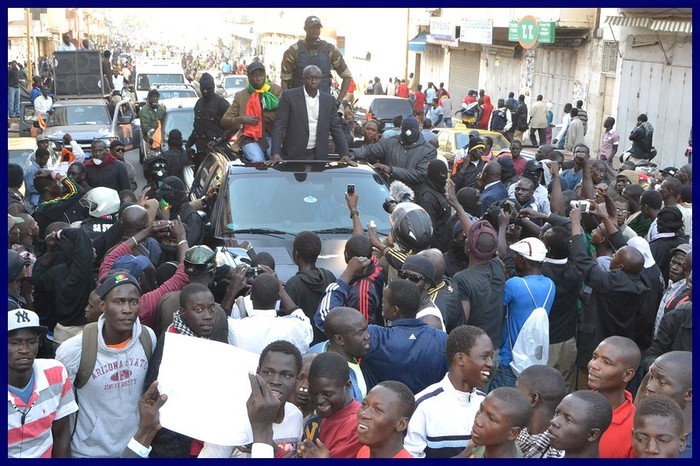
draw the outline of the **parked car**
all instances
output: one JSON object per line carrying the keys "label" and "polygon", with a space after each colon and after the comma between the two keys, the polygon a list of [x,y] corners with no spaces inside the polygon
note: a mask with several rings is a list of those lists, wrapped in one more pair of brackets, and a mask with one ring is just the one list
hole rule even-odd
{"label": "parked car", "polygon": [[217,92],[229,101],[229,103],[232,103],[235,94],[239,91],[248,86],[248,79],[246,75],[223,75],[217,87]]}
{"label": "parked car", "polygon": [[401,97],[381,95],[361,95],[353,105],[356,120],[363,123],[372,119],[379,121],[380,125],[380,133],[386,129],[393,127],[393,119],[399,115],[405,117],[413,114],[413,106],[409,100]]}
{"label": "parked car", "polygon": [[386,183],[369,165],[364,164],[354,167],[332,161],[284,162],[270,166],[232,161],[223,152],[213,151],[206,158],[195,175],[191,191],[192,199],[199,198],[212,189],[219,189],[217,203],[205,214],[209,220],[208,230],[221,245],[216,251],[223,260],[233,264],[248,256],[244,243],[256,252],[267,251],[275,258],[277,275],[285,282],[296,273],[297,268],[292,258],[292,246],[295,236],[302,231],[314,231],[322,238],[322,250],[316,265],[330,270],[339,277],[345,269],[344,252],[345,241],[352,235],[352,223],[344,197],[348,184],[354,184],[359,197],[359,209],[363,225],[374,220],[380,234],[386,236],[390,231],[389,216],[383,209],[383,204],[389,193]]}
{"label": "parked car", "polygon": [[483,138],[487,136],[493,138],[492,155],[496,155],[504,151],[510,151],[510,143],[501,133],[479,129],[465,128],[436,128],[432,131],[437,134],[439,146],[437,150],[439,155],[444,156],[451,168],[454,162],[455,154],[461,149],[468,145],[470,132],[475,131],[479,132],[480,137]]}

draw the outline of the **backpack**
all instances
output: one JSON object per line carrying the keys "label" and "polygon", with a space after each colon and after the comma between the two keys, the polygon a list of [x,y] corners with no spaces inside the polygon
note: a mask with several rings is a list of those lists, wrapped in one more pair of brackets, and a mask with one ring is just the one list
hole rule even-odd
{"label": "backpack", "polygon": [[521,278],[531,298],[535,308],[527,319],[517,336],[515,343],[512,342],[509,330],[508,336],[511,352],[511,359],[510,366],[517,377],[524,369],[533,365],[546,365],[548,361],[549,345],[549,321],[547,312],[544,306],[549,298],[554,287],[550,280],[550,288],[542,306],[538,306],[525,280]]}
{"label": "backpack", "polygon": [[[85,325],[82,335],[82,345],[80,365],[75,380],[74,386],[77,390],[81,388],[88,382],[96,363],[98,339],[98,326],[96,322]],[[150,334],[144,328],[139,337],[140,342],[144,349],[147,359],[150,360],[153,350]]]}

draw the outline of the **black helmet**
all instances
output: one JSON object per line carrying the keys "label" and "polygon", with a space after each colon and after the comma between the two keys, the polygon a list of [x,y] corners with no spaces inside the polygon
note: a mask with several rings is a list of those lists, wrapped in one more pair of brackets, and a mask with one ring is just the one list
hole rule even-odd
{"label": "black helmet", "polygon": [[216,255],[214,251],[205,245],[195,245],[187,250],[184,260],[184,266],[186,274],[196,274],[211,273],[215,271],[216,267]]}
{"label": "black helmet", "polygon": [[396,205],[391,215],[390,220],[392,227],[391,233],[392,237],[403,249],[417,252],[429,248],[432,239],[433,227],[429,214],[421,207],[416,204],[407,202],[403,202]]}

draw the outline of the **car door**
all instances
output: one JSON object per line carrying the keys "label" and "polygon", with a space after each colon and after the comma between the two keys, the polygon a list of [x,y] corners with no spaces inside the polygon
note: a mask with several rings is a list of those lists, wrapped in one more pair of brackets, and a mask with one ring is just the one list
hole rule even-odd
{"label": "car door", "polygon": [[131,150],[137,147],[139,139],[136,133],[134,122],[136,116],[129,100],[122,100],[117,103],[114,113],[113,120],[113,129],[114,133],[125,146],[126,150]]}
{"label": "car door", "polygon": [[18,137],[31,137],[31,129],[34,122],[35,112],[33,104],[29,102],[21,102],[20,111],[20,115]]}

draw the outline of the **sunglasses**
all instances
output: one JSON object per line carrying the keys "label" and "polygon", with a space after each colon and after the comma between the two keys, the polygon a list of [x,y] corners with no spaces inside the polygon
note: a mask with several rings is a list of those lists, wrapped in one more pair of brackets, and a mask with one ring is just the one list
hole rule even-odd
{"label": "sunglasses", "polygon": [[125,152],[125,149],[123,148],[116,148],[112,151],[117,152]]}
{"label": "sunglasses", "polygon": [[424,279],[424,277],[420,275],[413,273],[405,271],[399,271],[399,278],[403,279],[408,280],[414,283],[417,283]]}

